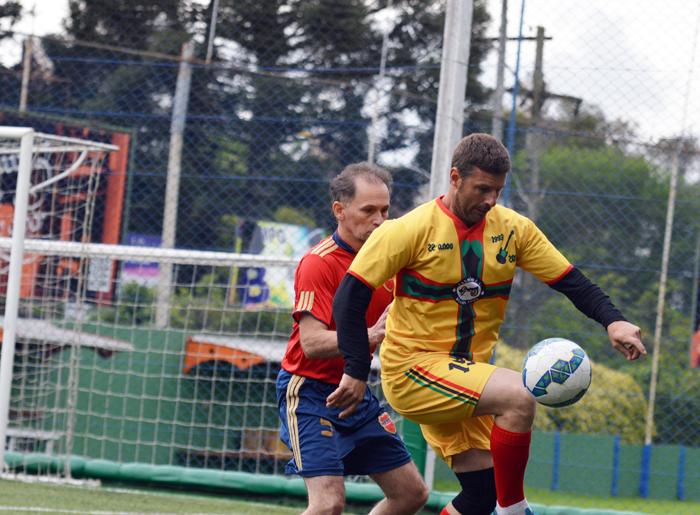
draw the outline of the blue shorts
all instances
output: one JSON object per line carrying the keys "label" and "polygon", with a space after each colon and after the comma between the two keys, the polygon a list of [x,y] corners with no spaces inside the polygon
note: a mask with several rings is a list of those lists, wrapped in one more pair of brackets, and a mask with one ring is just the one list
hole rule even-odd
{"label": "blue shorts", "polygon": [[396,427],[387,412],[367,387],[364,399],[353,414],[341,420],[338,416],[343,410],[339,408],[326,408],[326,398],[337,389],[336,385],[292,374],[283,369],[278,373],[277,384],[278,405],[281,421],[280,439],[292,450],[294,457],[286,466],[286,473],[309,477],[329,475],[369,475],[397,468],[410,462],[411,458],[402,440],[396,433]]}

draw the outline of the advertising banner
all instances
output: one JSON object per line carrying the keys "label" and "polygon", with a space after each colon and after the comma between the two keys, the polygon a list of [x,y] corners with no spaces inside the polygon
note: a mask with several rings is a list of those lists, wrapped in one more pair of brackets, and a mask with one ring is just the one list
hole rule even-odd
{"label": "advertising banner", "polygon": [[[133,282],[143,286],[153,287],[158,283],[159,277],[159,268],[157,262],[148,262],[126,261],[123,266],[121,277],[121,283],[124,284]],[[159,236],[154,236],[130,233],[126,235],[126,244],[132,246],[155,247],[160,247],[163,239]]]}
{"label": "advertising banner", "polygon": [[[230,304],[238,302],[248,309],[264,308],[281,308],[292,309],[294,301],[294,268],[274,267],[250,267],[241,269],[232,275],[237,282],[231,290]],[[322,230],[298,225],[274,222],[258,221],[253,228],[250,240],[243,243],[248,253],[270,256],[290,257],[299,259],[326,235]],[[243,235],[239,231],[239,239]]]}

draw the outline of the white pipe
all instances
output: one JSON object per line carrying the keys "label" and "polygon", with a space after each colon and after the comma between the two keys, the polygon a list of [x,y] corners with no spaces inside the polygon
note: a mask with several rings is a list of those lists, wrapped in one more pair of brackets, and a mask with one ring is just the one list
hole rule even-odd
{"label": "white pipe", "polygon": [[494,100],[492,118],[492,136],[503,142],[503,97],[505,89],[504,82],[505,60],[507,21],[507,0],[502,0],[501,22],[499,36],[498,63],[496,85],[496,89],[494,93]]}
{"label": "white pipe", "polygon": [[[376,133],[378,118],[379,104],[384,81],[386,62],[389,30],[385,30],[383,34],[383,39],[380,60],[380,66],[373,112],[372,115],[372,122],[370,128],[368,158],[368,163],[373,164],[376,144]],[[393,0],[388,0],[387,10],[391,8]]]}
{"label": "white pipe", "polygon": [[424,474],[424,481],[429,491],[432,491],[434,488],[434,478],[435,472],[436,454],[432,447],[426,443],[426,462]]}
{"label": "white pipe", "polygon": [[47,180],[35,185],[30,188],[29,193],[31,194],[48,186],[63,179],[63,178],[68,176],[76,170],[84,161],[88,154],[88,150],[83,150],[77,160],[72,164],[70,168],[63,172]]}
{"label": "white pipe", "polygon": [[[167,249],[147,247],[63,241],[34,239],[24,239],[24,248],[26,252],[49,256],[100,258],[116,259],[122,261],[151,262],[156,261],[160,263],[211,266],[274,267],[294,268],[298,265],[299,259],[295,258],[264,255],[178,249]],[[11,248],[12,238],[0,237],[0,250]]]}
{"label": "white pipe", "polygon": [[27,100],[31,69],[32,43],[32,36],[30,36],[25,39],[24,46],[24,50],[23,69],[21,85],[20,98],[19,111],[22,112],[26,111]]}
{"label": "white pipe", "polygon": [[[177,81],[173,106],[169,155],[167,174],[162,233],[162,248],[173,248],[175,243],[176,228],[178,212],[179,191],[181,167],[181,157],[183,145],[183,136],[186,120],[192,70],[190,64],[194,51],[194,41],[189,41],[183,45],[181,62]],[[155,324],[159,328],[167,328],[169,316],[169,298],[172,279],[172,268],[167,265],[159,265],[159,280],[157,290],[157,298]]]}
{"label": "white pipe", "polygon": [[429,195],[431,199],[446,193],[449,185],[449,173],[452,153],[462,137],[464,117],[464,104],[466,89],[470,46],[473,6],[473,0],[448,0],[443,41],[442,60],[439,84],[438,101],[431,168],[431,175]]}
{"label": "white pipe", "polygon": [[[15,135],[21,132],[20,156],[14,205],[11,254],[9,267],[1,353],[0,358],[0,467],[4,467],[4,457],[7,426],[9,418],[9,406],[13,372],[17,323],[23,260],[24,244],[28,208],[34,129],[19,130],[15,129]],[[0,136],[4,135],[0,130]]]}

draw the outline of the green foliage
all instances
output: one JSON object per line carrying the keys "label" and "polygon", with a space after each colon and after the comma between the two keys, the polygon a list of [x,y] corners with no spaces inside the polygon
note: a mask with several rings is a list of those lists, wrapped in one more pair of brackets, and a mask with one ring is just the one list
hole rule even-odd
{"label": "green foliage", "polygon": [[[569,433],[608,435],[619,436],[623,443],[636,444],[643,444],[645,427],[643,423],[647,409],[647,403],[644,391],[629,373],[609,368],[592,360],[592,384],[582,399],[574,405],[563,408],[550,408],[539,406],[533,429],[548,432],[559,431]],[[526,350],[515,349],[501,341],[496,348],[496,365],[502,367],[521,372]]]}
{"label": "green foliage", "polygon": [[274,220],[281,223],[285,223],[303,226],[311,228],[316,227],[316,222],[308,215],[298,210],[288,206],[280,206],[277,210],[274,216]]}
{"label": "green foliage", "polygon": [[[276,338],[287,338],[291,333],[293,320],[287,309],[259,309],[251,310],[235,304],[229,304],[229,270],[218,269],[215,273],[206,274],[190,287],[180,286],[170,300],[170,326],[175,329],[182,329],[188,331],[205,331],[264,336]],[[96,311],[100,321],[116,326],[149,326],[154,321],[156,293],[155,289],[132,283],[122,286],[115,307],[103,307]]]}
{"label": "green foliage", "polygon": [[248,152],[247,147],[241,142],[220,137],[216,142],[216,149],[213,165],[221,174],[229,176],[233,178],[246,175],[248,171],[246,160]]}
{"label": "green foliage", "polygon": [[122,286],[120,290],[114,307],[108,308],[102,308],[98,311],[100,320],[107,323],[119,325],[132,326],[138,326],[147,324],[151,322],[154,312],[155,290],[151,288],[132,282]]}
{"label": "green foliage", "polygon": [[[225,215],[254,220],[293,220],[297,217],[277,210],[286,207],[314,221],[314,226],[333,229],[328,207],[328,181],[346,165],[367,157],[367,96],[375,86],[383,35],[373,19],[386,3],[351,0],[294,2],[287,0],[222,0],[219,4],[212,68],[193,66],[178,208],[177,248],[226,249],[230,239],[220,222]],[[109,5],[97,0],[71,1],[65,27],[72,38],[110,47],[92,48],[90,62],[83,61],[84,48],[47,39],[47,53],[56,57],[56,76],[71,82],[71,108],[94,114],[104,122],[133,126],[143,143],[131,149],[135,162],[128,232],[159,234],[161,230],[170,120],[178,63],[162,56],[179,56],[182,44],[197,33],[208,37],[212,6],[176,0],[154,3],[132,0]],[[378,151],[419,147],[419,168],[430,169],[445,7],[439,0],[411,0],[393,5],[398,17],[388,36],[386,91],[390,90],[388,111],[379,114],[392,129],[379,142]],[[483,36],[491,20],[483,0],[477,0],[474,5],[467,97],[471,106],[485,106],[489,92],[480,82],[481,66],[493,43]],[[412,208],[414,195],[426,178],[414,174],[395,187],[407,209]],[[420,129],[405,126],[408,113],[418,114]],[[207,41],[195,48],[195,59],[204,60]],[[138,50],[127,54],[116,49]],[[290,67],[304,72],[285,72]]]}
{"label": "green foliage", "polygon": [[227,332],[242,335],[261,335],[286,339],[291,332],[293,320],[287,310],[273,309],[264,309],[248,310],[239,305],[229,305],[228,299],[229,291],[229,272],[220,271],[216,273],[204,275],[193,287],[179,287],[171,300],[170,323],[173,328],[195,331]]}
{"label": "green foliage", "polygon": [[226,214],[219,219],[219,225],[221,228],[219,235],[218,247],[233,252],[240,252],[240,250],[237,246],[238,244],[237,235],[238,225],[240,220],[236,215]]}
{"label": "green foliage", "polygon": [[196,15],[197,4],[184,3],[177,0],[168,0],[152,3],[141,0],[125,0],[112,4],[106,10],[104,2],[97,0],[69,0],[69,16],[65,23],[68,33],[80,41],[88,41],[116,46],[142,49],[148,46],[148,41],[158,30],[163,31],[169,26],[181,28]]}
{"label": "green foliage", "polygon": [[11,27],[21,19],[22,13],[22,6],[20,2],[10,0],[3,3],[0,7],[0,40],[12,34]]}

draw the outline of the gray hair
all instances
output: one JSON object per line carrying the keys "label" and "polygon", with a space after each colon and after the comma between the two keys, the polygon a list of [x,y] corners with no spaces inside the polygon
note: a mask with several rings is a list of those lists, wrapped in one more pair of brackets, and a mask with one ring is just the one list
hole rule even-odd
{"label": "gray hair", "polygon": [[[330,187],[330,196],[332,204],[337,201],[346,204],[350,203],[355,198],[356,192],[356,182],[359,177],[369,182],[382,183],[386,185],[390,195],[391,195],[393,181],[390,173],[386,170],[376,165],[365,162],[359,162],[348,166],[332,180]],[[333,215],[334,220],[337,221]]]}

